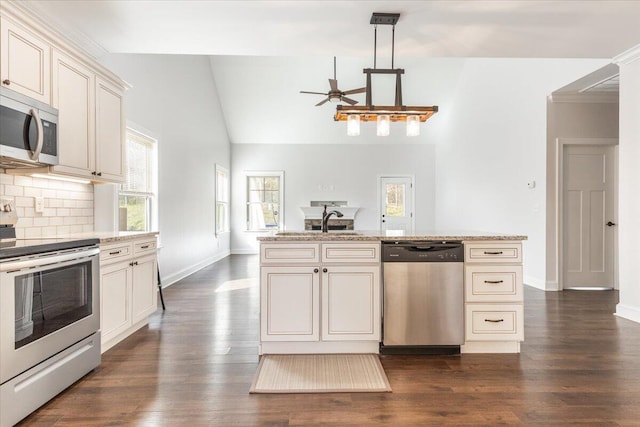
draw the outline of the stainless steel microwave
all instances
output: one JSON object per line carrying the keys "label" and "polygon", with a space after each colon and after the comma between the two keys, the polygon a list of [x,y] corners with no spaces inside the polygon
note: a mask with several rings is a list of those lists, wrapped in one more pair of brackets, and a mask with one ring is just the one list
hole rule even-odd
{"label": "stainless steel microwave", "polygon": [[0,87],[0,168],[14,168],[37,167],[58,164],[58,140],[57,136],[58,110],[16,92]]}

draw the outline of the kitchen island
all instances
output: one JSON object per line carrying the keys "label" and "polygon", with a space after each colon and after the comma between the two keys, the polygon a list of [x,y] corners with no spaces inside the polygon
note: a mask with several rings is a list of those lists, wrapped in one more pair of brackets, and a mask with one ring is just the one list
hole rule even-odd
{"label": "kitchen island", "polygon": [[294,232],[288,231],[260,237],[260,300],[261,313],[260,354],[291,353],[379,353],[382,329],[382,283],[381,242],[386,241],[461,241],[464,245],[464,302],[464,343],[459,347],[462,353],[518,353],[523,339],[522,242],[527,236],[477,232],[430,232],[416,233],[409,236],[385,235],[375,231],[347,232],[337,231],[326,233],[307,231]]}

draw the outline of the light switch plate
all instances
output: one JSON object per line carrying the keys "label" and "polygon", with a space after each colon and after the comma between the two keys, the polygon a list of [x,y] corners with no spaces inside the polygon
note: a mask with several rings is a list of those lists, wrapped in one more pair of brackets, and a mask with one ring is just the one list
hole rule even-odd
{"label": "light switch plate", "polygon": [[44,210],[44,197],[40,196],[41,197],[35,197],[35,212],[38,213],[42,213]]}

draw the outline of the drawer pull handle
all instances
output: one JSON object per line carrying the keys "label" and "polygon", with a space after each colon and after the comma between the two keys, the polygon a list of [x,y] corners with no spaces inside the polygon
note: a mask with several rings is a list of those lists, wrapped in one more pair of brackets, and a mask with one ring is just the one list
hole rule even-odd
{"label": "drawer pull handle", "polygon": [[151,246],[149,245],[145,245],[140,247],[142,248],[140,249],[147,249]]}
{"label": "drawer pull handle", "polygon": [[499,280],[495,281],[485,280],[484,283],[491,284],[497,284],[505,282],[503,280]]}
{"label": "drawer pull handle", "polygon": [[109,252],[109,255],[117,255],[121,253],[123,251],[119,250],[117,251],[115,251]]}
{"label": "drawer pull handle", "polygon": [[504,319],[485,319],[485,322],[495,323],[499,323],[504,321]]}
{"label": "drawer pull handle", "polygon": [[484,251],[484,254],[487,255],[499,255],[503,254],[503,251]]}

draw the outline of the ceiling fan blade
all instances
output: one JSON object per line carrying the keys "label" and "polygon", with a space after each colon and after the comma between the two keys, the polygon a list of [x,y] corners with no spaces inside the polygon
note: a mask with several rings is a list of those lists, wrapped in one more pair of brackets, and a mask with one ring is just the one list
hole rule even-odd
{"label": "ceiling fan blade", "polygon": [[338,91],[337,79],[329,79],[329,83],[330,85],[331,91]]}
{"label": "ceiling fan blade", "polygon": [[323,100],[315,105],[316,106],[320,106],[329,101],[329,98],[327,98]]}
{"label": "ceiling fan blade", "polygon": [[358,101],[348,98],[344,96],[341,96],[340,100],[347,103],[351,105],[354,105],[358,103]]}
{"label": "ceiling fan blade", "polygon": [[356,94],[361,93],[365,93],[366,91],[366,87],[361,87],[363,88],[349,90],[342,93],[345,95]]}
{"label": "ceiling fan blade", "polygon": [[329,94],[325,93],[317,92],[304,91],[300,91],[300,93],[307,94],[312,94],[323,95],[327,96]]}

